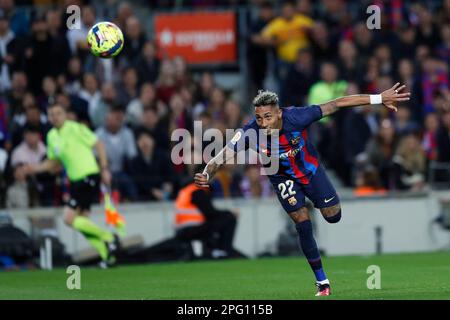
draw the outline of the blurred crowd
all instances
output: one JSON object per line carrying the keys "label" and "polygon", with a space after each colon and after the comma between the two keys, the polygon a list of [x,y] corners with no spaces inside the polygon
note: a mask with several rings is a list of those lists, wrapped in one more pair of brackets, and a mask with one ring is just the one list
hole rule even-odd
{"label": "blurred crowd", "polygon": [[[26,176],[21,169],[23,165],[42,161],[46,155],[46,135],[50,128],[46,115],[47,105],[59,103],[68,111],[70,118],[88,125],[105,144],[113,177],[113,187],[121,201],[156,201],[173,199],[179,189],[198,169],[198,165],[174,165],[171,159],[171,134],[176,128],[192,131],[194,120],[202,121],[203,128],[235,129],[243,126],[252,116],[246,113],[250,101],[239,101],[237,92],[229,92],[216,83],[214,73],[207,69],[194,73],[182,57],[167,58],[161,55],[153,37],[149,35],[132,4],[122,1],[108,11],[125,34],[125,47],[116,59],[99,59],[90,54],[85,39],[89,28],[104,18],[91,4],[81,6],[81,29],[67,30],[65,6],[47,7],[32,6],[32,10],[18,9],[12,0],[0,0],[0,174],[1,204],[10,207],[49,206],[62,204],[70,187],[63,171],[53,175]],[[362,107],[344,110],[313,125],[311,133],[325,166],[334,172],[344,186],[354,187],[357,195],[396,190],[422,190],[428,181],[427,169],[431,161],[450,162],[450,99],[449,76],[450,48],[450,1],[358,1],[328,0],[316,1],[306,0],[277,2],[265,1],[174,1],[202,9],[216,6],[242,5],[248,9],[247,58],[249,81],[251,95],[264,86],[266,79],[273,74],[283,106],[316,104],[348,94],[378,93],[398,82],[404,83],[412,94],[411,102],[399,105],[397,114],[380,107]],[[215,197],[264,197],[272,194],[270,184],[255,165],[225,166],[211,185]],[[381,29],[368,29],[366,7],[373,2],[381,8]],[[171,7],[171,1],[153,1],[149,6]]]}

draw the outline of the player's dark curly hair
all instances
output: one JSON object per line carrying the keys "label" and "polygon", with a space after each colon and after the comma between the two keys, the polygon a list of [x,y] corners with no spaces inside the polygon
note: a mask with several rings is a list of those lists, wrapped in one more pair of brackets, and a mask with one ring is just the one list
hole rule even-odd
{"label": "player's dark curly hair", "polygon": [[257,96],[253,99],[253,103],[254,107],[270,105],[274,105],[278,106],[278,96],[276,93],[266,90],[259,90]]}

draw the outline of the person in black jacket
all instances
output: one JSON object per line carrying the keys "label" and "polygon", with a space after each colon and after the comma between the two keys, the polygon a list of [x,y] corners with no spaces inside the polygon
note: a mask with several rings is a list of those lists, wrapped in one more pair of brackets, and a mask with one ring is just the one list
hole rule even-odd
{"label": "person in black jacket", "polygon": [[145,131],[141,131],[137,137],[138,155],[131,160],[129,170],[134,181],[138,189],[138,196],[140,200],[166,200],[171,197],[172,189],[172,165],[167,153],[155,147],[155,140],[151,134]]}

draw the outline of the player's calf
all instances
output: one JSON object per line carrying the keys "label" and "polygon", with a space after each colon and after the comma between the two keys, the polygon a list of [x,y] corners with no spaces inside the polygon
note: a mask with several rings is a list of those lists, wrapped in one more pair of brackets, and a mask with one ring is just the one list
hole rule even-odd
{"label": "player's calf", "polygon": [[329,223],[336,223],[340,221],[342,216],[340,204],[339,203],[335,205],[330,207],[322,208],[320,210],[325,220]]}

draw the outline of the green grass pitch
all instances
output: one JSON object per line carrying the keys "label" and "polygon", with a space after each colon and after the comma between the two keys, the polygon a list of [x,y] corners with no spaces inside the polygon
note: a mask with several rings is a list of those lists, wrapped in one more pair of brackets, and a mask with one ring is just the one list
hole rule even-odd
{"label": "green grass pitch", "polygon": [[[119,266],[112,269],[105,270],[89,267],[81,267],[81,290],[69,290],[66,286],[68,275],[65,269],[49,271],[0,272],[0,299],[185,299],[241,299],[245,300],[252,299],[316,299],[313,275],[303,256],[290,258],[267,258],[252,260],[230,260]],[[450,299],[450,252],[401,254],[360,257],[352,256],[323,258],[324,266],[332,285],[332,296],[319,299]],[[378,265],[381,270],[381,289],[368,290],[367,285],[368,274],[366,269],[371,265]]]}

